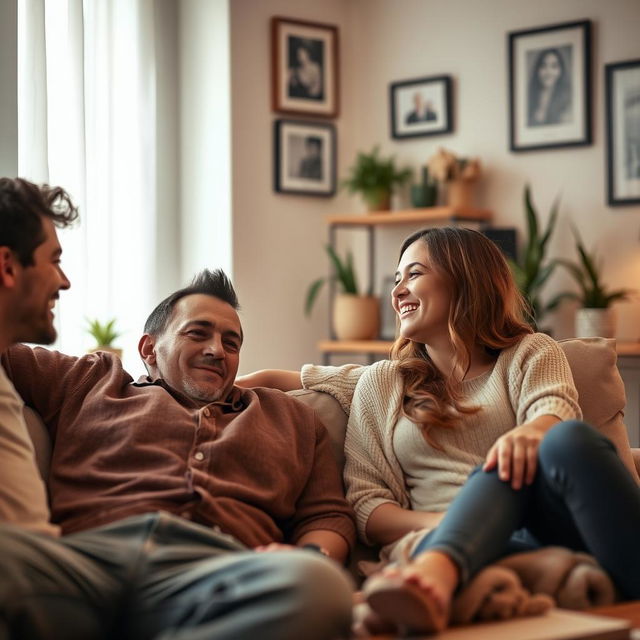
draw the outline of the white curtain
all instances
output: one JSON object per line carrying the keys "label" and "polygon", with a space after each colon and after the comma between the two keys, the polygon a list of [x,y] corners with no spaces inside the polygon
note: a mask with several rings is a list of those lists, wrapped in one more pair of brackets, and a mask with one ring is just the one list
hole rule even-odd
{"label": "white curtain", "polygon": [[18,110],[19,114],[19,175],[37,182],[46,182],[66,188],[80,207],[81,225],[62,233],[63,266],[72,283],[71,291],[62,292],[57,314],[59,337],[56,347],[68,353],[82,354],[92,342],[85,330],[86,318],[116,319],[117,327],[125,333],[116,343],[124,348],[124,366],[134,374],[141,372],[136,347],[144,319],[156,302],[158,285],[155,281],[157,222],[155,197],[157,192],[154,16],[152,0],[19,0]]}

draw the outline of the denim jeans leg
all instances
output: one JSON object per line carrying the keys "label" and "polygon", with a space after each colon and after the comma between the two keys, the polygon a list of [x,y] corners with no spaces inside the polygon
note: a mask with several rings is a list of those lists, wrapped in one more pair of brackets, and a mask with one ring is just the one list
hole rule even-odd
{"label": "denim jeans leg", "polygon": [[[540,480],[536,488],[536,508],[532,510],[526,526],[543,542],[585,549],[595,557],[627,598],[640,598],[640,554],[638,550],[638,538],[640,534],[640,490],[619,457],[612,442],[587,424],[576,421],[568,421],[555,426],[544,439],[539,451]],[[564,510],[569,516],[574,531],[579,531],[581,544],[571,540],[571,527],[562,526],[558,518],[548,516],[552,510],[558,513]]]}

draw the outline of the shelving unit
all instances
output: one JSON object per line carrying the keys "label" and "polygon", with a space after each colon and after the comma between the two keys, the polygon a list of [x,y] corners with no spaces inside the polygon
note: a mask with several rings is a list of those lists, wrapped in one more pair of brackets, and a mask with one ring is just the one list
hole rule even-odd
{"label": "shelving unit", "polygon": [[[405,225],[417,228],[444,223],[457,224],[462,222],[487,223],[491,221],[491,212],[487,210],[444,206],[389,212],[374,212],[362,215],[352,214],[333,215],[327,216],[326,220],[329,230],[329,243],[335,250],[338,230],[342,228],[363,228],[367,231],[368,249],[368,274],[369,282],[373,281],[376,260],[375,251],[375,232],[378,227],[384,227]],[[335,339],[331,323],[335,285],[331,277],[330,282],[330,298],[329,323],[331,339],[320,341],[316,346],[322,354],[324,363],[328,365],[332,354],[368,354],[371,362],[376,356],[388,354],[392,342],[382,340],[368,341],[340,341]]]}

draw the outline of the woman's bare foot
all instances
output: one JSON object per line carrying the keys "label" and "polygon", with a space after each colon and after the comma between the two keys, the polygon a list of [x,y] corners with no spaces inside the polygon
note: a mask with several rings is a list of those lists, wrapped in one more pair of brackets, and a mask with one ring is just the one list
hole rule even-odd
{"label": "woman's bare foot", "polygon": [[410,563],[403,567],[391,567],[370,578],[364,585],[364,592],[367,603],[381,618],[394,624],[403,631],[424,633],[440,631],[447,626],[452,597],[459,580],[459,571],[457,566],[445,553],[438,551],[428,551],[421,554]]}

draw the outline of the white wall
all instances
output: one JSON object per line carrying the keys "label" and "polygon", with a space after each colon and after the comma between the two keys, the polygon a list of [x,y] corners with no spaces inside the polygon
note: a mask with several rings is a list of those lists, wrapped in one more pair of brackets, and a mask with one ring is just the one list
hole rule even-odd
{"label": "white wall", "polygon": [[181,197],[180,201],[181,223],[181,271],[184,284],[200,269],[220,267],[231,273],[231,221],[230,110],[229,15],[228,0],[184,0],[179,3],[180,42],[180,144]]}
{"label": "white wall", "polygon": [[[318,356],[314,346],[317,339],[325,337],[327,312],[326,295],[319,302],[311,319],[304,318],[302,311],[305,288],[314,279],[328,271],[323,248],[328,235],[323,220],[326,215],[349,205],[343,196],[329,199],[276,194],[272,188],[272,126],[278,115],[271,112],[270,41],[270,17],[283,16],[338,25],[341,35],[349,31],[348,3],[338,0],[328,0],[322,3],[312,0],[232,0],[231,6],[232,117],[233,230],[234,278],[242,307],[241,319],[246,333],[240,368],[245,372],[261,367],[298,367],[305,362],[317,360]],[[337,121],[339,166],[344,168],[351,154],[347,124],[351,119],[351,100],[344,90],[351,82],[348,64],[343,64],[341,114]],[[343,46],[340,57],[343,62],[349,54]]]}
{"label": "white wall", "polygon": [[15,177],[18,171],[18,131],[17,108],[17,0],[3,0],[0,4],[0,145],[0,176]]}
{"label": "white wall", "polygon": [[[485,167],[478,203],[494,210],[496,224],[524,228],[523,185],[530,182],[543,221],[556,194],[562,194],[562,216],[550,249],[555,256],[575,255],[568,220],[577,223],[588,246],[596,245],[605,262],[605,281],[612,286],[640,287],[640,207],[608,208],[605,203],[604,63],[640,57],[640,3],[636,0],[566,0],[560,4],[554,0],[486,0],[480,3],[469,0],[353,0],[320,3],[288,0],[235,0],[231,4],[233,150],[234,272],[244,309],[243,320],[247,335],[241,368],[245,371],[267,366],[297,367],[304,362],[320,360],[313,344],[326,335],[326,299],[309,322],[301,312],[306,285],[327,269],[322,246],[326,239],[325,214],[360,210],[360,203],[343,195],[327,200],[275,194],[272,189],[272,121],[279,116],[270,112],[269,17],[277,15],[336,24],[340,28],[342,111],[338,121],[339,175],[343,176],[358,149],[369,149],[375,142],[401,162],[415,167],[427,160],[438,146],[445,146],[462,155],[478,155]],[[513,154],[508,151],[507,35],[509,31],[587,18],[593,20],[593,84],[594,144],[588,147]],[[455,131],[449,135],[392,142],[388,121],[388,84],[396,80],[447,73],[454,77]],[[640,335],[640,301],[618,305],[620,339],[637,339]],[[573,309],[570,304],[551,318],[557,337],[572,335]],[[565,274],[558,273],[548,288],[548,294],[572,285]],[[384,258],[393,271],[397,239]]]}

